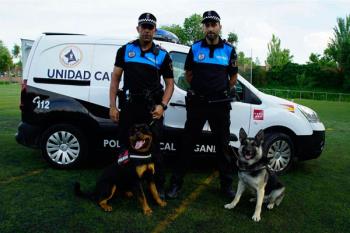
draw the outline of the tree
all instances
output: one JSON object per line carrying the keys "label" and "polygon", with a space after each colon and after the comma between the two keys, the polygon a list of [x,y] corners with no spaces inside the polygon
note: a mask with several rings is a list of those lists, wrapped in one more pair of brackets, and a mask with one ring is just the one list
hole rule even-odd
{"label": "tree", "polygon": [[8,49],[4,46],[2,41],[0,39],[0,72],[5,72],[9,71],[12,65],[12,58]]}
{"label": "tree", "polygon": [[321,66],[327,66],[332,67],[336,66],[336,62],[329,56],[323,55],[322,58],[320,54],[311,53],[309,57],[309,62],[308,60],[307,64],[317,64]]}
{"label": "tree", "polygon": [[343,86],[344,89],[350,89],[350,14],[344,18],[346,19],[341,18],[337,18],[337,24],[334,28],[334,38],[332,38],[330,44],[329,42],[328,47],[325,51],[325,53],[331,57],[337,62],[341,75],[344,79]]}
{"label": "tree", "polygon": [[20,60],[18,62],[14,64],[13,69],[13,70],[17,77],[18,77],[20,72],[22,68],[21,56],[20,55],[21,49],[19,45],[15,44],[12,50],[12,52],[13,58],[18,59]]}
{"label": "tree", "polygon": [[16,44],[15,44],[12,51],[12,54],[14,58],[19,58],[20,52],[20,46]]}
{"label": "tree", "polygon": [[250,65],[251,63],[251,58],[249,57],[245,57],[245,56],[244,52],[240,51],[237,56],[237,61],[239,65]]}
{"label": "tree", "polygon": [[231,31],[228,35],[228,37],[227,41],[233,45],[234,45],[236,46],[238,42],[238,37],[236,33],[232,32]]}
{"label": "tree", "polygon": [[198,14],[194,14],[187,18],[186,17],[183,26],[182,26],[175,24],[168,26],[161,26],[162,29],[167,30],[173,33],[178,36],[179,39],[181,44],[190,45],[195,41],[196,41],[203,38],[204,34],[202,30],[202,25],[201,20],[202,22],[202,17]]}
{"label": "tree", "polygon": [[266,59],[267,64],[271,66],[272,67],[276,66],[278,67],[286,65],[288,63],[292,62],[293,55],[290,55],[290,51],[287,49],[281,49],[281,40],[273,34],[272,37],[272,39],[268,45],[268,50],[267,61]]}
{"label": "tree", "polygon": [[176,24],[173,24],[169,26],[164,26],[166,25],[159,27],[162,29],[169,31],[173,33],[179,38],[179,42],[182,44],[187,44],[189,39],[188,38],[188,37],[181,26]]}
{"label": "tree", "polygon": [[198,14],[194,14],[189,17],[190,18],[185,18],[185,20],[183,26],[185,34],[188,36],[188,43],[186,44],[191,44],[197,40],[201,39],[205,36],[204,35],[202,28],[202,25],[201,20],[202,22],[202,17]]}

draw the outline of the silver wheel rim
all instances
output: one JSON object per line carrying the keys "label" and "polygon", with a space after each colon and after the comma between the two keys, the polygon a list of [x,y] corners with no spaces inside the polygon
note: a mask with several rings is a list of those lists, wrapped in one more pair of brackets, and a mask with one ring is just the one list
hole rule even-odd
{"label": "silver wheel rim", "polygon": [[59,164],[64,165],[68,165],[72,163],[78,158],[80,151],[80,145],[77,139],[74,135],[69,132],[65,131],[60,131],[53,133],[48,139],[46,145],[46,150],[49,157],[53,162]]}
{"label": "silver wheel rim", "polygon": [[277,172],[280,171],[284,170],[288,165],[291,159],[291,148],[287,141],[283,140],[277,140],[270,146],[268,150],[267,157],[271,159],[269,165],[268,165],[270,169]]}

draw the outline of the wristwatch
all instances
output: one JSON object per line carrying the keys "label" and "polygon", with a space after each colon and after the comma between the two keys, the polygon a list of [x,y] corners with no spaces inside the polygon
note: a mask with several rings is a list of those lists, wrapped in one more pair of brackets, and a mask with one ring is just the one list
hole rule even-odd
{"label": "wristwatch", "polygon": [[160,104],[165,112],[166,108],[167,110],[167,105],[161,102]]}

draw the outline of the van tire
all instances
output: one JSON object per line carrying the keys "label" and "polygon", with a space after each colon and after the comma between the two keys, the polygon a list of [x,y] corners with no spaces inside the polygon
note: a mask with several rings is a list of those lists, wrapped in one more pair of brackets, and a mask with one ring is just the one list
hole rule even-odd
{"label": "van tire", "polygon": [[49,163],[53,167],[61,169],[65,169],[75,167],[81,165],[87,156],[88,148],[87,140],[85,136],[80,129],[74,126],[67,124],[58,124],[50,127],[43,133],[41,141],[41,145],[42,155]]}
{"label": "van tire", "polygon": [[294,148],[293,143],[291,139],[287,134],[281,133],[272,133],[265,136],[264,150],[264,154],[269,160],[268,166],[270,170],[275,172],[279,174],[285,173],[291,166],[293,161],[294,153]]}

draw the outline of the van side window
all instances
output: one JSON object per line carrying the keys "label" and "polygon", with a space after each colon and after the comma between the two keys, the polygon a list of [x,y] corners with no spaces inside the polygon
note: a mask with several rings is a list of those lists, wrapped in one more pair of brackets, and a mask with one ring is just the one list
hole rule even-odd
{"label": "van side window", "polygon": [[187,54],[186,53],[174,52],[170,52],[169,54],[172,60],[173,67],[174,79],[176,85],[183,90],[188,90],[190,86],[186,79],[185,78],[185,74],[184,67]]}
{"label": "van side window", "polygon": [[242,102],[244,102],[244,90],[245,86],[243,85],[242,84],[242,83],[237,80],[236,85],[235,83],[236,92],[236,96],[237,94],[239,99],[237,99],[237,101]]}
{"label": "van side window", "polygon": [[237,80],[237,82],[235,86],[236,88],[236,96],[238,97],[236,101],[244,103],[251,104],[259,105],[262,103],[260,99],[248,88],[242,83]]}

